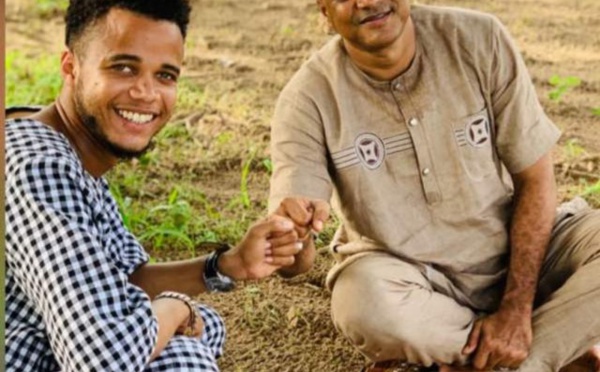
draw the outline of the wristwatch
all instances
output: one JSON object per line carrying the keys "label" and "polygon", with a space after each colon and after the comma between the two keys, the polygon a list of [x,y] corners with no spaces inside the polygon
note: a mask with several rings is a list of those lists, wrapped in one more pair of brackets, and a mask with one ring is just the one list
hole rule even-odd
{"label": "wristwatch", "polygon": [[212,252],[208,257],[205,262],[203,277],[206,287],[209,292],[227,292],[232,290],[235,286],[234,280],[218,271],[218,260],[220,256],[231,248],[228,244],[219,244],[217,249]]}

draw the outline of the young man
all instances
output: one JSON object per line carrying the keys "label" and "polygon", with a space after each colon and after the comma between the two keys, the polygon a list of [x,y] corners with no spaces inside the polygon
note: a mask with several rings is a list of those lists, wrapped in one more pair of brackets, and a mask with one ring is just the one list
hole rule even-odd
{"label": "young man", "polygon": [[272,154],[274,169],[271,186],[270,209],[295,221],[308,248],[298,254],[294,266],[280,270],[287,277],[309,269],[315,256],[309,230],[319,230],[329,214],[329,201],[334,191],[336,209],[342,223],[331,247],[337,262],[327,278],[328,287],[332,290],[332,318],[337,328],[366,356],[375,362],[406,361],[427,366],[464,366],[465,370],[515,369],[534,372],[557,371],[600,341],[600,215],[600,211],[583,210],[555,215],[556,191],[550,151],[560,134],[540,106],[522,58],[502,25],[492,16],[460,9],[408,5],[409,0],[319,0],[318,5],[337,35],[299,70],[280,95],[272,126]]}
{"label": "young man", "polygon": [[231,249],[224,245],[207,257],[172,263],[151,265],[142,247],[124,227],[103,175],[121,159],[141,155],[170,117],[175,104],[177,80],[181,69],[190,7],[187,0],[72,0],[66,14],[66,50],[62,56],[60,66],[64,84],[55,102],[32,116],[8,121],[6,127],[6,261],[6,367],[8,371],[218,371],[216,360],[222,351],[224,340],[224,325],[218,314],[208,307],[196,304],[187,297],[201,292],[232,289],[233,281],[265,277],[284,265],[292,264],[299,245],[291,220],[273,217],[255,224],[240,243]]}

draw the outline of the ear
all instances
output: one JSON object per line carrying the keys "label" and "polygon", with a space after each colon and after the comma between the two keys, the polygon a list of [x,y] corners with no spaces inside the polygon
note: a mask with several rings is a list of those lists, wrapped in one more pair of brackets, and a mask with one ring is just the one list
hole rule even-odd
{"label": "ear", "polygon": [[325,0],[317,0],[317,4],[319,7],[321,14],[327,18],[328,19],[327,9],[325,4]]}
{"label": "ear", "polygon": [[78,72],[78,68],[76,58],[72,51],[68,50],[62,52],[61,58],[60,69],[61,75],[65,84],[72,85]]}

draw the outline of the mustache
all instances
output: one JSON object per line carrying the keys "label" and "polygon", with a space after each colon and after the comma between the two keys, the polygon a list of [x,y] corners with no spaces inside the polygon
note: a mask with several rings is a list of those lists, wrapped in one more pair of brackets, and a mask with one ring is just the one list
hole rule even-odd
{"label": "mustache", "polygon": [[378,5],[364,9],[361,9],[357,11],[352,20],[354,24],[358,25],[378,16],[382,14],[390,12],[396,9],[390,4],[378,4]]}

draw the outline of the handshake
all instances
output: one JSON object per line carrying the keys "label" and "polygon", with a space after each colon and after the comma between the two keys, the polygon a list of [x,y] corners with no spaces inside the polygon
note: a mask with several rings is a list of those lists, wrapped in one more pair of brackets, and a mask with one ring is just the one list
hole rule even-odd
{"label": "handshake", "polygon": [[306,272],[312,267],[316,254],[312,234],[322,231],[325,221],[329,218],[330,212],[329,204],[325,201],[298,197],[291,197],[283,200],[275,211],[265,219],[259,221],[249,228],[245,236],[237,246],[224,254],[223,260],[232,270],[226,270],[234,280],[259,279],[270,275],[276,271],[283,277],[291,277]]}

